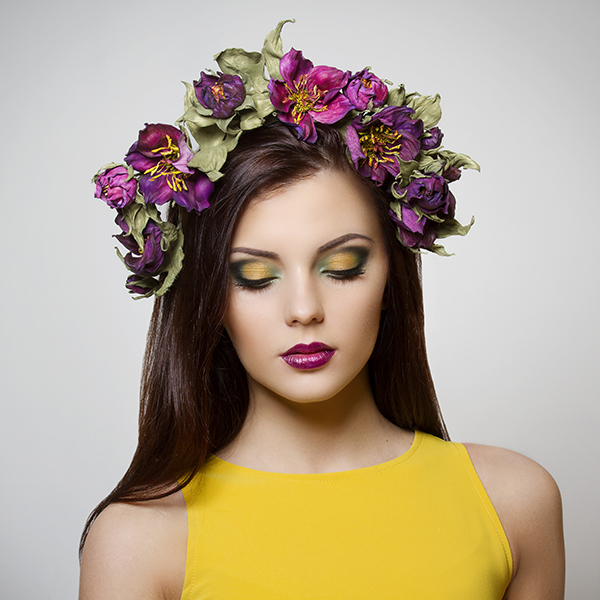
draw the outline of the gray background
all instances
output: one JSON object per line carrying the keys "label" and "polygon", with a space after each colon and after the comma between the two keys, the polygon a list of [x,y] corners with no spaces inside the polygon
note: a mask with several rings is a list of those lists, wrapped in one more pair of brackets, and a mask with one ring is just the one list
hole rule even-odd
{"label": "gray background", "polygon": [[458,199],[458,216],[464,223],[475,213],[477,221],[469,237],[446,244],[454,258],[424,257],[424,272],[429,350],[438,392],[453,440],[496,444],[522,452],[548,467],[563,491],[568,559],[568,599],[597,598],[600,591],[598,444],[599,281],[597,232],[600,216],[598,183],[599,13],[597,1],[393,1],[216,2],[165,0],[85,2],[28,0],[4,2],[0,8],[2,72],[0,162],[3,223],[0,238],[2,248],[0,332],[1,420],[0,596],[11,600],[75,598],[78,578],[77,543],[86,516],[124,473],[135,447],[138,380],[151,302],[130,300],[123,287],[125,272],[114,254],[112,211],[94,198],[90,178],[105,162],[120,160],[146,121],[171,123],[182,113],[183,80],[194,80],[216,52],[232,45],[259,51],[266,33],[282,18],[298,19],[283,30],[284,49],[295,46],[316,62],[355,71],[369,64],[377,74],[425,94],[441,93],[446,147],[470,154],[482,164],[482,173],[468,172],[452,186]]}

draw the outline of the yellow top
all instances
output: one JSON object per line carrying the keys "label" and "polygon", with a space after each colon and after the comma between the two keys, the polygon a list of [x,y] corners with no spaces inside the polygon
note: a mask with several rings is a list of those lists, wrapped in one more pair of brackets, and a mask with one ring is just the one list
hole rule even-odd
{"label": "yellow top", "polygon": [[316,474],[283,474],[253,470],[211,457],[198,476],[183,490],[187,507],[189,532],[186,571],[182,600],[374,600],[393,599],[430,600],[501,600],[512,575],[512,557],[504,530],[464,446],[418,432],[408,452],[383,464],[348,471]]}

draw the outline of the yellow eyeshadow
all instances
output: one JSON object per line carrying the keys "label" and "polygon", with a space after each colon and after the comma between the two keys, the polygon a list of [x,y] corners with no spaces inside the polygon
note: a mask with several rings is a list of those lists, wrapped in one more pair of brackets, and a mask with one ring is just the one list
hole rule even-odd
{"label": "yellow eyeshadow", "polygon": [[356,252],[348,251],[336,253],[327,258],[322,265],[322,270],[333,271],[342,271],[354,269],[359,266],[360,258]]}
{"label": "yellow eyeshadow", "polygon": [[266,264],[258,261],[249,261],[240,265],[239,273],[242,278],[249,280],[260,280],[276,276],[276,272],[273,268]]}

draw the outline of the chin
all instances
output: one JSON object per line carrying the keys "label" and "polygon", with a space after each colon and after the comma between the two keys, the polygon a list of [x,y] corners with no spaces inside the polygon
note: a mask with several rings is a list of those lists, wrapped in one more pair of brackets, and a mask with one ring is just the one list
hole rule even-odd
{"label": "chin", "polygon": [[370,389],[368,378],[368,371],[366,365],[345,377],[333,377],[324,370],[317,370],[310,372],[299,372],[292,376],[286,374],[284,385],[274,385],[272,381],[259,382],[249,376],[249,384],[251,396],[258,400],[268,397],[285,403],[306,404],[323,403],[337,397],[341,399],[355,396],[366,389]]}

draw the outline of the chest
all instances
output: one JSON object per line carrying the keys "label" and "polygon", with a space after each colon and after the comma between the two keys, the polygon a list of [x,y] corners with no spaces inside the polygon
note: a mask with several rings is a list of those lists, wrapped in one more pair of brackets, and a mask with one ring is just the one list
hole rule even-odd
{"label": "chest", "polygon": [[489,600],[502,598],[509,579],[506,554],[495,526],[477,494],[440,479],[429,484],[405,471],[379,478],[330,481],[284,481],[252,479],[230,480],[226,477],[206,481],[201,498],[188,513],[190,526],[184,600],[244,598],[288,600],[297,599],[349,600],[370,598],[465,599]]}

